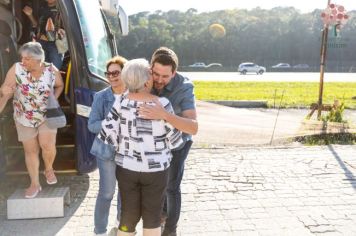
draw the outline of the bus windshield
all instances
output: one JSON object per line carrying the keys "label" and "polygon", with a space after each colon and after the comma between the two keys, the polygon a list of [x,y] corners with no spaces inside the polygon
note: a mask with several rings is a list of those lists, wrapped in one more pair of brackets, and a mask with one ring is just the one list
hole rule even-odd
{"label": "bus windshield", "polygon": [[108,35],[100,9],[99,1],[75,0],[75,2],[78,14],[86,52],[87,61],[91,72],[105,78],[104,73],[106,69],[106,61],[110,59],[114,54],[110,42]]}

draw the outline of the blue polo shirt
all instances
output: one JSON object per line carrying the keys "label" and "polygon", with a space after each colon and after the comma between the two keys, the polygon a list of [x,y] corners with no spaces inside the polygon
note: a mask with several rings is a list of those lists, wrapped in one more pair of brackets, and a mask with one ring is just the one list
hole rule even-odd
{"label": "blue polo shirt", "polygon": [[[176,115],[181,116],[183,111],[187,110],[196,109],[194,91],[194,86],[191,80],[185,77],[178,73],[177,73],[166,86],[162,90],[159,94],[154,88],[152,93],[160,97],[166,97],[170,102]],[[192,140],[192,136],[183,132],[182,139],[183,137],[183,145],[187,140]]]}

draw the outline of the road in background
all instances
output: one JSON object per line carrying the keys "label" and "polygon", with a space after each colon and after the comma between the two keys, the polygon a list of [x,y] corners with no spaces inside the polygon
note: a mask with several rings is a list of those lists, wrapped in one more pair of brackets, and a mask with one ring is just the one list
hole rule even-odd
{"label": "road in background", "polygon": [[[182,72],[180,73],[195,81],[234,81],[243,82],[247,81],[276,82],[319,82],[320,77],[319,73],[311,73],[307,72],[303,73],[285,72],[275,73],[277,72],[265,73],[262,75],[250,74],[242,75],[237,72]],[[356,73],[325,73],[324,78],[324,82],[356,82]]]}

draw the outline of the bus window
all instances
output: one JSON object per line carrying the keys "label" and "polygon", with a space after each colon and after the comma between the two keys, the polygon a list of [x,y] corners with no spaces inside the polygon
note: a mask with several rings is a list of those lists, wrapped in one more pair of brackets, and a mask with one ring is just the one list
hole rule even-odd
{"label": "bus window", "polygon": [[84,45],[85,45],[86,55],[90,71],[95,74],[97,74],[104,78],[105,78],[104,73],[106,69],[106,61],[110,59],[113,55],[110,45],[109,39],[107,33],[103,20],[101,13],[98,9],[100,8],[98,1],[88,4],[87,0],[75,0],[75,2],[79,18],[81,30],[82,30]]}

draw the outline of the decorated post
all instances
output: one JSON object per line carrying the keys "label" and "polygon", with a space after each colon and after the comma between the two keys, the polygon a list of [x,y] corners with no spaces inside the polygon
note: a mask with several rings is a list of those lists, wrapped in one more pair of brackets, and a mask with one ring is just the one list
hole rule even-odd
{"label": "decorated post", "polygon": [[317,105],[315,103],[310,106],[312,110],[308,116],[310,118],[313,114],[316,109],[318,109],[318,113],[317,118],[319,121],[321,118],[321,112],[324,110],[329,110],[330,105],[323,105],[323,91],[324,77],[326,57],[327,48],[328,34],[329,28],[330,26],[335,37],[340,37],[340,30],[349,18],[343,6],[335,4],[330,3],[330,0],[328,0],[327,8],[320,14],[324,24],[322,32],[321,53],[320,74],[319,97]]}

